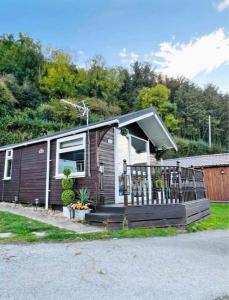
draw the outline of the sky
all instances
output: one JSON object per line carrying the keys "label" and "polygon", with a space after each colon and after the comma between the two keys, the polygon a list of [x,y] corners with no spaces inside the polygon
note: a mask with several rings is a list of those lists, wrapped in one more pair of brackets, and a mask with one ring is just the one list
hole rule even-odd
{"label": "sky", "polygon": [[150,62],[157,72],[161,72],[171,76],[185,76],[203,87],[210,82],[217,85],[222,92],[229,92],[229,0],[36,0],[0,0],[0,33],[14,33],[23,32],[40,41],[45,47],[51,47],[57,49],[63,49],[71,54],[75,63],[82,67],[91,57],[102,54],[108,66],[122,65],[129,68],[133,61]]}

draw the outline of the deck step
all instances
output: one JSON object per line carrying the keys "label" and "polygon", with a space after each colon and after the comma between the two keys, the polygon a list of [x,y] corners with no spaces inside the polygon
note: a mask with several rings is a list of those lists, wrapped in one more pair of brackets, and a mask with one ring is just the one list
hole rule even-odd
{"label": "deck step", "polygon": [[104,212],[102,213],[116,213],[123,214],[125,210],[125,207],[122,205],[113,204],[115,205],[110,204],[112,205],[108,204],[110,205],[100,205],[96,207],[96,212],[100,213]]}
{"label": "deck step", "polygon": [[88,222],[95,222],[102,223],[107,224],[105,223],[122,222],[123,220],[123,214],[117,213],[113,213],[97,212],[93,212],[85,215],[85,220]]}

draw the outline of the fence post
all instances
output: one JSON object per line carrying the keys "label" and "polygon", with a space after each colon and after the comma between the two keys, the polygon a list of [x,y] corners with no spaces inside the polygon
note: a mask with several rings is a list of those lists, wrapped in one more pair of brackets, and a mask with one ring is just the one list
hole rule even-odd
{"label": "fence post", "polygon": [[193,182],[193,186],[195,198],[196,201],[197,199],[197,191],[196,187],[195,172],[194,167],[191,165],[193,176],[192,174]]}
{"label": "fence post", "polygon": [[181,175],[181,168],[180,163],[181,162],[177,161],[177,164],[178,178],[179,194],[179,203],[180,203],[184,202],[183,193],[183,189]]}
{"label": "fence post", "polygon": [[123,161],[123,170],[124,182],[123,186],[124,202],[124,206],[128,206],[128,195],[127,180],[127,163],[125,159]]}
{"label": "fence post", "polygon": [[201,170],[202,178],[201,178],[203,183],[202,186],[203,190],[203,194],[204,198],[208,198],[207,192],[205,184],[204,173],[204,169],[202,166]]}

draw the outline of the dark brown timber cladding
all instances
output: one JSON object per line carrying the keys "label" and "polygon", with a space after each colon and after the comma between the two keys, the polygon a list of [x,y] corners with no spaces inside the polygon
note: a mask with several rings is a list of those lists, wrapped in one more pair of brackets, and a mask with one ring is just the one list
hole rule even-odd
{"label": "dark brown timber cladding", "polygon": [[[97,152],[97,131],[90,131],[90,164],[91,176],[88,176],[88,138],[86,138],[87,142],[86,143],[86,177],[78,178],[75,179],[75,188],[76,190],[83,187],[87,187],[90,191],[91,199],[93,200],[97,200],[98,180]],[[61,196],[62,189],[61,186],[61,179],[57,179],[55,176],[56,170],[56,139],[51,142],[51,153],[50,158],[51,156],[50,171],[50,194],[49,205],[62,205]]]}
{"label": "dark brown timber cladding", "polygon": [[47,142],[31,145],[22,148],[21,166],[20,171],[20,179],[19,200],[28,203],[34,203],[34,198],[39,198],[41,204],[45,203],[45,198],[46,176],[46,158],[47,154],[46,152],[47,146]]}
{"label": "dark brown timber cladding", "polygon": [[106,204],[110,204],[115,203],[115,167],[114,146],[114,126],[107,131],[103,137],[99,146],[99,163],[103,163],[104,165],[103,187],[104,189],[104,203]]}
{"label": "dark brown timber cladding", "polygon": [[[18,196],[21,203],[34,203],[35,198],[40,198],[40,203],[44,203],[45,199],[45,189],[46,167],[46,143],[38,143],[40,144],[31,145],[24,147],[13,149],[12,176],[10,180],[2,180],[0,189],[1,195],[1,200],[6,201],[12,202],[14,200],[14,196]],[[0,168],[1,180],[4,176],[5,152],[0,152]],[[40,149],[44,150],[39,153]]]}

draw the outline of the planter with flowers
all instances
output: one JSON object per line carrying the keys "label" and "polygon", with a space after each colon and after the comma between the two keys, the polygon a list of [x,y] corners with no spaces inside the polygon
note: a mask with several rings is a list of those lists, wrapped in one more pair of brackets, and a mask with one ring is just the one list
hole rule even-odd
{"label": "planter with flowers", "polygon": [[71,204],[74,202],[75,198],[75,193],[73,189],[74,182],[72,178],[69,178],[70,174],[71,174],[71,170],[67,168],[65,168],[63,172],[65,176],[65,178],[61,180],[61,185],[64,191],[62,192],[61,197],[61,198],[63,202],[63,215],[68,218],[72,217],[71,216]]}
{"label": "planter with flowers", "polygon": [[79,221],[83,221],[85,218],[85,214],[89,213],[91,210],[90,206],[89,201],[90,194],[88,189],[86,188],[81,188],[77,194],[78,201],[77,202],[72,204],[71,207],[74,211],[75,220]]}

